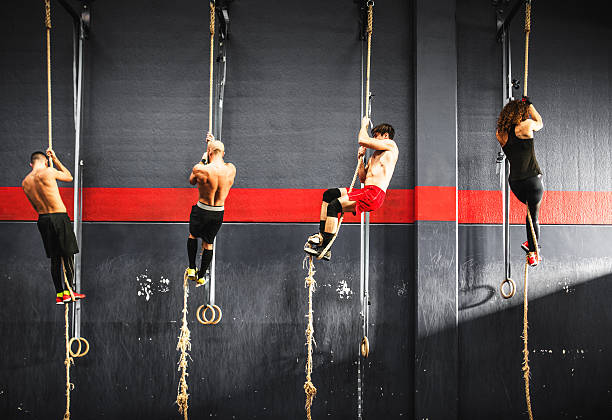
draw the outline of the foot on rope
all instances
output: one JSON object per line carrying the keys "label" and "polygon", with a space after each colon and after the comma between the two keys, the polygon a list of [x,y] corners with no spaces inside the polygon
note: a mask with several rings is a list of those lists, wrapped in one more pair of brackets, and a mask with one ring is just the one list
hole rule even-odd
{"label": "foot on rope", "polygon": [[[319,257],[324,250],[326,246],[322,244],[318,245],[312,245],[311,243],[307,242],[304,247],[304,251],[308,254]],[[331,258],[331,252],[329,249],[322,257],[322,259],[329,261]]]}
{"label": "foot on rope", "polygon": [[197,270],[195,269],[187,268],[185,272],[185,277],[189,280],[196,281],[197,275]]}
{"label": "foot on rope", "polygon": [[527,262],[530,266],[534,267],[538,265],[542,260],[541,254],[537,254],[534,252],[529,252],[527,255]]}
{"label": "foot on rope", "polygon": [[[521,248],[527,253],[531,252],[530,251],[528,243],[528,241],[526,241],[521,244]],[[538,245],[538,251],[542,250],[541,249],[541,246]]]}
{"label": "foot on rope", "polygon": [[309,243],[313,245],[319,245],[323,242],[323,238],[321,234],[322,233],[317,233],[308,237],[307,243]]}
{"label": "foot on rope", "polygon": [[204,273],[198,273],[198,277],[196,281],[196,287],[200,287],[204,285],[209,281],[210,277],[210,272],[208,268]]}
{"label": "foot on rope", "polygon": [[[64,293],[58,293],[56,297],[56,304],[59,305],[65,303],[69,303],[73,301],[70,291],[66,290],[62,292]],[[73,292],[75,302],[77,300],[83,299],[87,296],[86,295],[81,293]]]}

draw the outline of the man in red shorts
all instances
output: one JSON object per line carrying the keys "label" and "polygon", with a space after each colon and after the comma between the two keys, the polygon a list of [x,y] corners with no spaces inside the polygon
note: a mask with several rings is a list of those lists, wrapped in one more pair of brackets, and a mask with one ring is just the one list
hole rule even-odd
{"label": "man in red shorts", "polygon": [[[367,131],[370,120],[364,116],[358,138],[359,148],[358,154],[359,164],[358,173],[360,181],[364,184],[364,189],[354,189],[349,195],[346,188],[329,189],[324,192],[320,215],[320,233],[310,236],[304,248],[305,252],[312,255],[319,256],[329,243],[337,231],[338,223],[338,214],[347,211],[354,213],[370,212],[379,208],[383,203],[386,191],[392,177],[399,153],[397,145],[393,140],[395,131],[391,125],[384,123],[377,126],[372,129],[373,138],[369,136]],[[362,161],[367,148],[375,150],[365,166]],[[328,260],[332,257],[329,249],[322,258]]]}

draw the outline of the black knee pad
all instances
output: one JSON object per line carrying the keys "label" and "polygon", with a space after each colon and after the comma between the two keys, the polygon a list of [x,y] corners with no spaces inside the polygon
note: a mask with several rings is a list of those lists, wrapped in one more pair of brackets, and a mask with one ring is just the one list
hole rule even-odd
{"label": "black knee pad", "polygon": [[342,213],[342,206],[338,199],[336,198],[328,204],[327,211],[327,216],[330,217],[338,217],[338,213]]}
{"label": "black knee pad", "polygon": [[335,189],[330,189],[326,190],[323,194],[323,201],[327,203],[331,203],[333,200],[339,198],[341,195],[341,191],[337,188],[333,188]]}

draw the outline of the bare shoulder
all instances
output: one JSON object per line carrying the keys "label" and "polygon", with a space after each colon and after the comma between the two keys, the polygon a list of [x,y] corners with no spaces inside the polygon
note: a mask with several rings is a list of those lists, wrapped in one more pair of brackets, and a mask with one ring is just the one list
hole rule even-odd
{"label": "bare shoulder", "polygon": [[529,139],[533,137],[533,130],[532,125],[534,121],[530,119],[528,119],[524,121],[515,126],[515,134],[521,139]]}
{"label": "bare shoulder", "polygon": [[225,164],[228,169],[232,172],[234,173],[236,172],[236,168],[234,164],[229,162]]}

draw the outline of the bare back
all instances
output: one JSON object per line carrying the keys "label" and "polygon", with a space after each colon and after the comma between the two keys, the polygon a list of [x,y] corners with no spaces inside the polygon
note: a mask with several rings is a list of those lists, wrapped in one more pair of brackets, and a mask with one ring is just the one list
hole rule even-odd
{"label": "bare back", "polygon": [[386,191],[391,180],[398,157],[398,151],[396,147],[390,150],[376,150],[368,160],[366,178],[364,184],[367,185],[373,185],[377,186],[383,190]]}
{"label": "bare back", "polygon": [[190,179],[190,182],[195,185],[197,183],[199,194],[199,201],[205,204],[213,206],[224,206],[225,201],[234,182],[236,173],[236,169],[234,165],[230,163],[226,163],[222,160],[217,160],[208,164],[199,163],[194,166]]}
{"label": "bare back", "polygon": [[66,213],[66,208],[61,198],[57,182],[58,174],[62,173],[53,168],[45,167],[46,168],[33,169],[25,178],[22,182],[22,187],[28,199],[38,214],[57,213]]}

